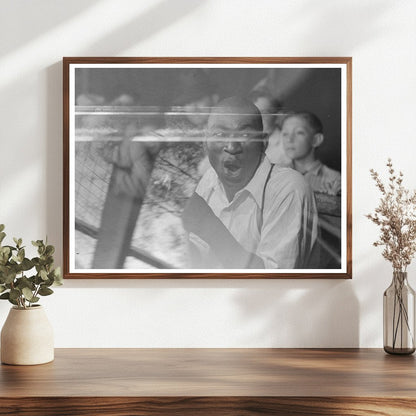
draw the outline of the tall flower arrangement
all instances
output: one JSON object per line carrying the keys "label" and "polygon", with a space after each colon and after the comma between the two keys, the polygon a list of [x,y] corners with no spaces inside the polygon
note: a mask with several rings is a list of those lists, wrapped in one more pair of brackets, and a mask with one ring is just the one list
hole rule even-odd
{"label": "tall flower arrangement", "polygon": [[380,227],[380,232],[379,239],[372,244],[375,246],[384,246],[382,254],[385,259],[392,263],[394,272],[405,272],[416,253],[416,190],[411,191],[403,186],[403,172],[397,173],[393,167],[391,159],[388,159],[387,166],[389,174],[388,184],[383,184],[378,173],[373,169],[370,170],[371,176],[382,195],[378,206],[375,210],[373,214],[368,214],[367,218]]}
{"label": "tall flower arrangement", "polygon": [[415,341],[414,337],[415,319],[414,291],[407,285],[406,271],[416,253],[416,190],[411,191],[403,186],[403,173],[394,169],[391,159],[388,159],[387,166],[389,175],[387,184],[383,183],[376,171],[371,168],[370,173],[381,194],[380,202],[372,214],[368,214],[367,218],[380,227],[379,239],[372,244],[383,247],[382,256],[393,265],[393,284],[384,292],[384,349],[388,352],[392,353],[407,354],[415,351]]}

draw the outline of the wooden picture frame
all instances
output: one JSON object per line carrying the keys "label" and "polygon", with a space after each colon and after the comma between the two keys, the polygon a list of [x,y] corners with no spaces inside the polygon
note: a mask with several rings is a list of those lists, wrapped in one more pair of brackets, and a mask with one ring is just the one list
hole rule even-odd
{"label": "wooden picture frame", "polygon": [[[64,178],[63,195],[63,220],[64,278],[262,278],[352,278],[352,191],[351,174],[352,138],[352,57],[283,58],[212,57],[204,58],[65,57],[63,61],[63,155]],[[301,218],[297,208],[269,208],[273,214],[253,213],[273,200],[267,176],[262,191],[237,190],[234,198],[252,198],[257,193],[263,195],[239,217],[240,237],[236,237],[230,225],[211,214],[217,209],[203,196],[204,218],[190,202],[196,186],[206,186],[209,171],[217,186],[230,197],[213,164],[210,151],[213,120],[225,107],[233,103],[252,101],[261,111],[263,130],[261,149],[266,149],[256,161],[256,167],[244,186],[248,186],[268,158],[273,161],[272,172],[284,172],[282,178],[292,175],[312,187],[314,198],[308,200],[310,227],[302,216],[301,232],[292,226],[292,215]],[[313,169],[303,171],[293,149],[284,143],[297,127],[298,122],[313,136]],[[198,240],[210,256],[206,263],[189,262],[188,250]],[[238,166],[221,166],[232,177],[240,177],[242,169],[238,158]],[[273,258],[285,239],[296,232],[299,238]],[[324,127],[322,135],[304,112],[313,112]],[[279,228],[275,224],[279,215],[288,216]],[[191,212],[200,216],[198,221],[188,221]],[[225,227],[226,238],[218,242],[221,229]],[[256,158],[258,147],[253,147],[249,154]],[[262,245],[269,247],[266,255],[258,248]],[[236,146],[246,146],[238,136]],[[283,179],[276,179],[276,186],[282,186]],[[289,168],[278,157],[289,160]],[[319,258],[312,249],[319,247],[320,253]],[[235,108],[226,116],[235,117]],[[293,256],[304,260],[290,262]],[[321,134],[323,143],[314,140]],[[270,230],[266,241],[266,226]],[[208,158],[203,155],[208,148]],[[231,125],[231,117],[225,121]]]}

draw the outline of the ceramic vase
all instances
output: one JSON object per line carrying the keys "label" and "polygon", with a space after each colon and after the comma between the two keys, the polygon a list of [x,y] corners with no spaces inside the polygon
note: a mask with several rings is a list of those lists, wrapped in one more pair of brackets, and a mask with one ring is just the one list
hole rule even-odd
{"label": "ceramic vase", "polygon": [[37,305],[24,309],[20,309],[16,307],[11,308],[8,315],[1,332],[1,362],[5,364],[16,365],[32,365],[48,363],[54,360],[54,342],[53,329],[42,306]]}

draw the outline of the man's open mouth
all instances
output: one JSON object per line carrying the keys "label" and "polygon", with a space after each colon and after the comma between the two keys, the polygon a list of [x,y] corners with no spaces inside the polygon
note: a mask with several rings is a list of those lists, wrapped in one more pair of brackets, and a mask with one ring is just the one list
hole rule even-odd
{"label": "man's open mouth", "polygon": [[241,164],[237,161],[225,161],[224,164],[224,170],[227,175],[232,176],[236,176],[240,174],[241,170]]}

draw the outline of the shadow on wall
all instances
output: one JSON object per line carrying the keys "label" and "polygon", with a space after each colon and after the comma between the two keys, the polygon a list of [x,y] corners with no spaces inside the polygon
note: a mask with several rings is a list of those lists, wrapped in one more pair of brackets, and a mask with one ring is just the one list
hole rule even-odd
{"label": "shadow on wall", "polygon": [[13,34],[13,36],[8,36],[7,42],[0,43],[0,56],[13,52],[20,47],[32,42],[37,38],[53,30],[71,19],[76,19],[77,15],[84,13],[86,10],[99,2],[99,0],[72,0],[69,2],[61,1],[39,0],[33,0],[26,2],[10,0],[2,2],[2,11],[0,19],[0,26],[4,34]]}
{"label": "shadow on wall", "polygon": [[[47,195],[47,230],[51,230],[48,234],[50,241],[61,241],[62,217],[62,158],[56,155],[62,155],[63,150],[62,141],[63,134],[62,125],[62,95],[56,92],[62,90],[62,61],[47,67],[47,118],[45,122],[47,127],[47,148],[48,152],[47,163],[47,185],[46,189]],[[126,24],[103,37],[100,41],[85,48],[81,48],[77,56],[96,56],[103,55],[107,56],[118,55],[122,51],[141,42],[165,28],[173,24],[202,5],[204,3],[199,3],[192,0],[178,0],[174,2],[165,0],[156,4],[150,9],[131,19],[130,23]],[[86,3],[78,1],[73,8],[72,14],[83,11],[81,5]],[[56,259],[62,258],[61,247],[57,242]],[[50,15],[48,19],[53,20]]]}
{"label": "shadow on wall", "polygon": [[284,280],[262,283],[263,288],[258,288],[238,293],[235,297],[236,307],[240,313],[240,319],[246,328],[250,328],[250,332],[245,331],[244,338],[239,340],[241,344],[250,346],[261,345],[269,345],[273,347],[321,348],[328,347],[359,347],[359,302],[353,290],[351,281],[329,280]]}
{"label": "shadow on wall", "polygon": [[[361,314],[360,325],[360,344],[368,347],[376,347],[381,348],[383,344],[383,293],[390,286],[393,276],[393,270],[390,263],[385,260],[382,256],[382,248],[376,248],[371,245],[372,241],[368,241],[368,246],[357,254],[355,260],[357,267],[355,267],[355,274],[359,275],[360,279],[356,282],[355,289],[360,297],[360,310]],[[416,270],[416,264],[414,264],[408,269],[409,283],[414,289],[415,285],[413,278],[416,275],[413,270]]]}
{"label": "shadow on wall", "polygon": [[[372,40],[377,36],[385,36],[386,31],[391,34],[392,27],[388,26],[388,20],[386,20],[386,25],[382,26],[379,22],[378,18],[392,9],[395,4],[389,0],[379,0],[375,3],[371,2],[330,2],[325,0],[310,2],[299,2],[298,10],[294,9],[293,13],[296,17],[296,27],[301,36],[300,28],[303,28],[303,35],[307,36],[306,39],[312,35],[329,37],[337,40],[333,43],[335,52],[326,50],[326,56],[339,56],[343,53],[339,51],[352,51],[356,48],[364,45],[367,41]],[[320,33],[316,31],[322,28],[326,29]],[[354,30],[351,29],[353,23]]]}
{"label": "shadow on wall", "polygon": [[[2,3],[2,13],[0,19],[0,23],[3,33],[12,34],[7,41],[0,44],[0,57],[10,52],[14,52],[19,48],[36,39],[71,21],[77,23],[77,17],[82,15],[90,9],[102,3],[100,0],[71,0],[70,2],[45,0],[32,0],[28,2],[23,2],[10,0]],[[102,52],[105,56],[118,55],[128,48],[135,45],[169,26],[173,24],[194,10],[203,6],[203,2],[196,2],[192,0],[175,0],[175,2],[164,0],[159,2],[138,16],[132,16],[131,22],[111,32],[99,41],[84,48],[79,48],[78,56],[97,56]],[[105,24],[106,19],[111,19],[111,13],[98,15],[99,11],[97,8],[97,24]],[[114,3],[118,13],[124,4]],[[126,15],[130,15],[127,2],[125,3]],[[18,27],[24,26],[25,30],[15,30]],[[92,29],[84,26],[83,30],[87,31]],[[79,29],[75,24],[74,31]]]}
{"label": "shadow on wall", "polygon": [[108,56],[119,55],[125,50],[136,45],[172,25],[176,23],[195,10],[203,6],[204,2],[197,2],[193,0],[176,0],[173,2],[170,0],[163,0],[139,15],[131,19],[130,23],[124,24],[116,30],[112,31],[95,43],[80,51],[82,56]]}
{"label": "shadow on wall", "polygon": [[5,321],[6,321],[9,311],[12,306],[8,301],[4,300],[0,301],[0,331],[3,326]]}
{"label": "shadow on wall", "polygon": [[46,224],[48,232],[48,240],[54,243],[56,249],[55,256],[55,260],[62,259],[62,229],[63,219],[62,215],[63,209],[63,196],[62,192],[63,186],[62,157],[63,152],[62,95],[56,95],[57,88],[62,92],[62,63],[57,63],[47,68],[47,100],[48,104],[47,108],[46,137],[46,147],[48,151],[46,170],[47,185],[46,190],[47,209]]}

